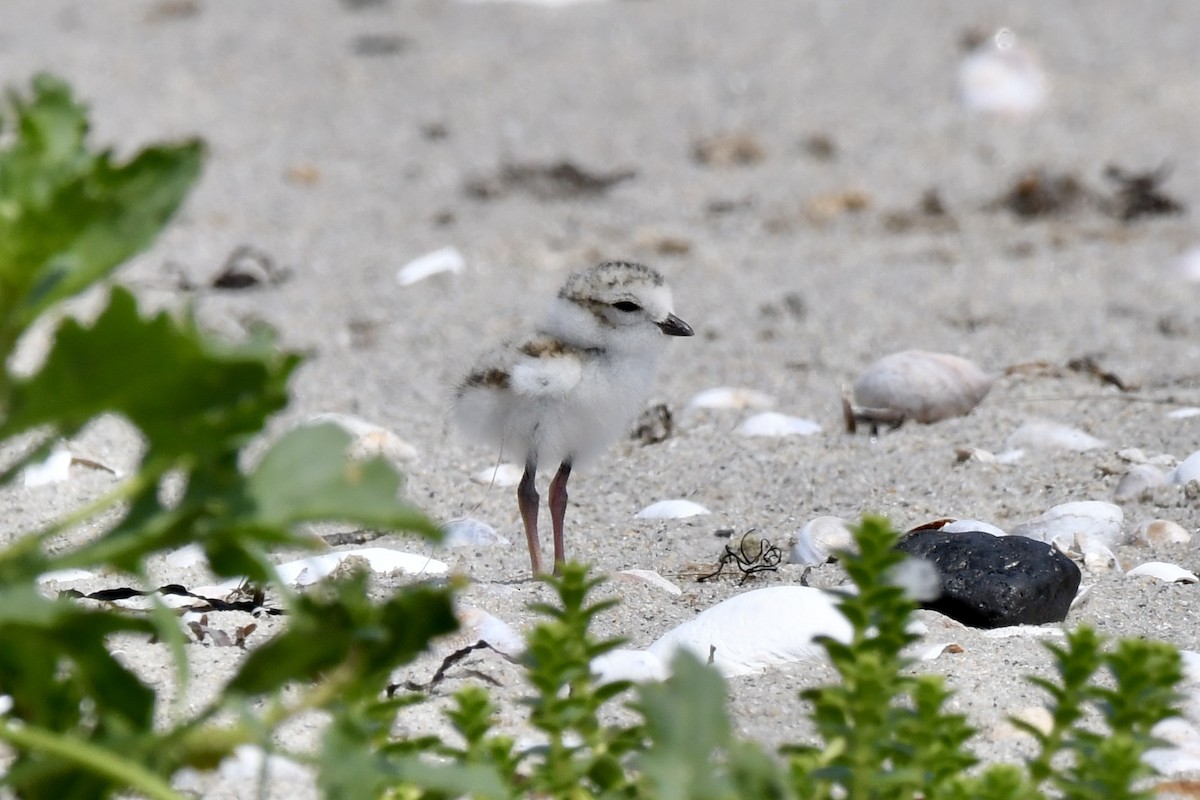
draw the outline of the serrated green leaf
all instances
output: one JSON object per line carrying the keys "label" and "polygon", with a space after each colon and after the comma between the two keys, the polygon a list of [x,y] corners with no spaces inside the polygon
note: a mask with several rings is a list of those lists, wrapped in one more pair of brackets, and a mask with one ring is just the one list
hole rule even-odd
{"label": "serrated green leaf", "polygon": [[322,424],[302,427],[287,434],[272,447],[247,478],[247,492],[254,505],[247,510],[258,524],[283,527],[306,521],[351,520],[376,527],[417,531],[431,537],[440,537],[440,529],[424,515],[398,499],[401,479],[392,467],[381,459],[358,461],[347,459],[345,454],[351,442],[351,436],[335,424]]}
{"label": "serrated green leaf", "polygon": [[62,435],[72,435],[100,413],[110,412],[124,415],[148,437],[150,455],[204,458],[210,452],[230,451],[262,428],[267,417],[287,404],[286,379],[299,360],[297,356],[277,352],[270,341],[260,338],[235,347],[219,345],[197,330],[192,319],[177,322],[164,312],[146,320],[138,314],[135,298],[127,290],[115,288],[106,311],[89,327],[68,319],[59,328],[52,348],[40,370],[13,385],[8,417],[0,428],[0,439],[42,425],[51,425]]}
{"label": "serrated green leaf", "polygon": [[46,308],[90,286],[151,243],[177,209],[200,173],[204,148],[199,141],[147,148],[125,164],[114,164],[110,152],[90,153],[85,144],[87,125],[84,107],[74,101],[68,87],[56,78],[42,76],[35,80],[32,99],[26,101],[16,94],[9,96],[16,118],[16,139],[0,155],[0,326],[6,346]]}

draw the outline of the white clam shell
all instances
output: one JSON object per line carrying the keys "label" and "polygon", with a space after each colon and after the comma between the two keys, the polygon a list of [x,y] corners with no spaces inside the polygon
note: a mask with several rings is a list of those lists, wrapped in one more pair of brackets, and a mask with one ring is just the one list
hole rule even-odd
{"label": "white clam shell", "polygon": [[1122,509],[1114,504],[1101,501],[1077,501],[1057,505],[1038,516],[1013,528],[1011,534],[1024,536],[1053,544],[1063,551],[1068,551],[1076,542],[1077,535],[1090,538],[1111,548],[1124,543],[1123,525],[1124,515]]}
{"label": "white clam shell", "polygon": [[1118,501],[1135,501],[1145,499],[1158,487],[1166,485],[1168,481],[1167,473],[1152,465],[1143,463],[1131,466],[1119,480],[1114,490],[1114,498]]}
{"label": "white clam shell", "polygon": [[778,437],[794,435],[811,435],[821,431],[821,426],[815,421],[793,416],[786,415],[776,412],[763,412],[747,419],[738,427],[738,433],[752,437]]}
{"label": "white clam shell", "polygon": [[625,580],[640,582],[661,590],[673,596],[678,596],[682,594],[682,589],[655,571],[642,569],[628,569],[617,572],[614,577]]}
{"label": "white clam shell", "polygon": [[1187,543],[1192,540],[1192,534],[1182,526],[1170,520],[1158,519],[1142,523],[1135,529],[1132,540],[1140,544],[1161,545],[1166,544]]}
{"label": "white clam shell", "polygon": [[402,286],[408,286],[429,277],[444,272],[459,273],[465,268],[465,260],[460,252],[455,248],[451,246],[428,253],[409,262],[398,271],[396,277],[398,283]]}
{"label": "white clam shell", "polygon": [[302,425],[312,425],[331,423],[340,427],[355,438],[348,451],[349,457],[356,460],[365,460],[379,455],[394,465],[398,465],[412,461],[417,458],[418,452],[416,448],[389,430],[377,424],[355,416],[340,413],[328,412],[314,415],[306,419]]}
{"label": "white clam shell", "polygon": [[854,401],[865,411],[925,423],[968,414],[986,396],[995,378],[985,373],[973,362],[954,355],[917,350],[908,350],[883,357],[868,367],[853,386]]}
{"label": "white clam shell", "polygon": [[853,550],[854,541],[845,519],[834,516],[822,516],[813,519],[806,523],[797,534],[789,556],[789,563],[813,566],[824,564],[831,560],[836,550]]}
{"label": "white clam shell", "polygon": [[321,554],[278,565],[276,571],[281,581],[287,584],[298,586],[310,585],[334,572],[347,559],[353,557],[363,557],[374,573],[387,574],[398,571],[410,574],[438,575],[447,573],[448,567],[445,563],[423,555],[407,553],[383,548],[374,547]]}
{"label": "white clam shell", "polygon": [[693,396],[688,404],[688,408],[727,409],[764,409],[772,407],[775,403],[775,398],[765,393],[746,388],[724,387],[718,387],[702,391]]}
{"label": "white clam shell", "polygon": [[1179,717],[1174,717],[1162,721],[1152,728],[1151,733],[1156,739],[1166,742],[1168,746],[1149,749],[1143,756],[1143,762],[1153,767],[1163,776],[1172,776],[1200,772],[1200,730],[1189,720]]}
{"label": "white clam shell", "polygon": [[1105,442],[1073,427],[1048,421],[1033,421],[1024,423],[1006,439],[1006,450],[1055,449],[1082,452],[1106,446]]}
{"label": "white clam shell", "polygon": [[96,573],[86,570],[75,568],[67,568],[69,569],[56,570],[43,573],[36,578],[37,584],[56,583],[64,583],[92,579],[96,577]]}
{"label": "white clam shell", "polygon": [[1194,583],[1200,581],[1200,577],[1190,571],[1176,565],[1163,562],[1147,562],[1129,570],[1126,574],[1130,576],[1148,576],[1165,582]]}
{"label": "white clam shell", "polygon": [[1048,90],[1047,78],[1035,54],[1017,42],[1015,34],[1006,29],[1001,29],[988,41],[966,56],[959,66],[958,84],[961,102],[968,110],[1011,118],[1026,117],[1041,108],[1045,102]]}
{"label": "white clam shell", "polygon": [[474,473],[471,477],[472,481],[481,485],[505,488],[513,487],[519,484],[524,472],[523,467],[509,463],[500,463]]}
{"label": "white clam shell", "polygon": [[694,502],[683,499],[671,499],[656,502],[644,508],[635,514],[635,518],[646,519],[675,519],[710,514],[709,510]]}
{"label": "white clam shell", "polygon": [[1192,453],[1179,464],[1168,476],[1170,482],[1180,485],[1185,485],[1194,480],[1200,480],[1200,450]]}
{"label": "white clam shell", "polygon": [[1197,416],[1200,416],[1200,407],[1186,407],[1174,410],[1166,414],[1166,417],[1172,419],[1185,419]]}
{"label": "white clam shell", "polygon": [[668,665],[676,650],[687,649],[702,661],[710,661],[725,677],[758,673],[773,666],[822,657],[823,649],[814,639],[825,636],[844,642],[852,637],[852,627],[838,609],[836,596],[814,588],[797,586],[776,586],[740,594],[710,608],[668,632],[646,649]]}
{"label": "white clam shell", "polygon": [[637,683],[654,682],[666,680],[670,674],[667,664],[657,655],[643,650],[617,649],[594,658],[589,667],[597,685],[601,685],[618,681],[631,681]]}
{"label": "white clam shell", "polygon": [[492,526],[478,519],[468,517],[450,521],[443,525],[444,537],[441,544],[446,547],[472,547],[502,545],[507,545],[511,543]]}

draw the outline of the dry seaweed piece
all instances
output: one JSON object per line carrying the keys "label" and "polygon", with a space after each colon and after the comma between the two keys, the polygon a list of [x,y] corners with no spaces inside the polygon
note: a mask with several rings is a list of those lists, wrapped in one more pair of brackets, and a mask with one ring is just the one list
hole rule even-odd
{"label": "dry seaweed piece", "polygon": [[996,200],[994,205],[1010,210],[1018,216],[1026,219],[1064,213],[1076,209],[1090,198],[1090,193],[1075,175],[1068,173],[1054,173],[1040,168],[1028,171],[1016,179],[1007,191]]}
{"label": "dry seaweed piece", "polygon": [[524,191],[541,200],[555,200],[599,196],[618,183],[633,178],[636,174],[636,170],[625,168],[605,173],[585,169],[568,160],[562,160],[548,164],[526,163],[510,163],[502,165],[495,176],[469,180],[464,187],[465,192],[476,199],[489,200],[498,198],[514,191]]}
{"label": "dry seaweed piece", "polygon": [[72,589],[61,591],[59,596],[92,600],[111,603],[136,597],[143,597],[157,594],[191,598],[198,602],[179,610],[198,612],[221,611],[240,611],[255,614],[281,615],[287,613],[282,609],[264,607],[265,595],[261,588],[255,587],[248,590],[239,589],[234,595],[240,595],[248,598],[234,600],[207,597],[192,592],[181,584],[169,584],[155,590],[147,591],[126,587],[119,587],[99,590],[88,594]]}
{"label": "dry seaweed piece", "polygon": [[[714,572],[697,577],[697,582],[704,582],[720,575],[728,564],[734,563],[743,574],[739,584],[744,584],[753,574],[766,571],[777,571],[782,559],[782,550],[764,538],[747,539],[755,532],[752,528],[742,536],[736,548],[727,544]],[[758,544],[757,552],[753,550],[753,544],[756,540]]]}
{"label": "dry seaweed piece", "polygon": [[1123,221],[1131,221],[1141,216],[1145,216],[1183,213],[1186,209],[1181,202],[1163,193],[1159,188],[1169,175],[1170,169],[1165,165],[1149,172],[1129,172],[1113,163],[1105,168],[1105,177],[1116,184],[1113,213]]}
{"label": "dry seaweed piece", "polygon": [[221,629],[209,625],[207,614],[201,616],[199,620],[188,621],[188,627],[199,642],[203,644],[207,636],[211,640],[213,645],[220,647],[237,647],[245,650],[247,637],[257,628],[257,623],[251,623],[234,629],[232,635]]}
{"label": "dry seaweed piece", "polygon": [[1071,371],[1097,377],[1100,381],[1114,386],[1123,392],[1130,391],[1137,388],[1126,382],[1113,372],[1103,369],[1094,356],[1088,355],[1071,359],[1067,363],[1067,369]]}
{"label": "dry seaweed piece", "polygon": [[239,245],[228,257],[217,274],[210,282],[212,288],[238,290],[263,285],[278,285],[290,278],[290,270],[276,266],[273,258],[266,252],[250,245]]}

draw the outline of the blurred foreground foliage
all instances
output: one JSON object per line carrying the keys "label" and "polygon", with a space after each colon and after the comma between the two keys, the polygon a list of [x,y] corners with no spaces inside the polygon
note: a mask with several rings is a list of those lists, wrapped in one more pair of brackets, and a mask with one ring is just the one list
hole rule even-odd
{"label": "blurred foreground foliage", "polygon": [[[438,536],[435,525],[399,498],[400,478],[384,461],[348,462],[348,435],[331,426],[298,429],[282,438],[248,472],[238,469],[242,449],[287,402],[287,380],[300,359],[279,349],[265,327],[238,344],[213,339],[190,316],[142,315],[129,291],[113,287],[106,306],[91,323],[62,319],[43,363],[30,375],[11,372],[12,353],[33,324],[62,302],[106,279],[120,264],[147,247],[179,207],[200,171],[204,147],[195,141],[146,148],[124,163],[87,147],[87,116],[64,82],[42,75],[26,95],[10,92],[0,155],[0,428],[1,487],[102,414],[121,415],[141,431],[147,446],[138,470],[88,506],[11,542],[0,553],[0,689],[10,707],[0,718],[0,736],[14,755],[2,780],[6,791],[29,798],[182,797],[170,783],[182,768],[211,769],[243,743],[273,749],[273,732],[298,714],[319,709],[330,718],[319,753],[294,755],[315,765],[323,793],[336,798],[850,798],[1080,798],[1150,798],[1142,754],[1155,744],[1150,728],[1175,712],[1179,654],[1164,644],[1127,640],[1107,649],[1092,631],[1080,627],[1054,652],[1057,680],[1034,679],[1046,691],[1054,725],[1048,731],[1031,729],[1040,753],[1023,765],[978,766],[966,746],[973,732],[962,716],[945,711],[949,694],[937,676],[911,675],[902,654],[913,603],[886,579],[900,558],[886,522],[868,518],[856,533],[858,554],[843,554],[843,564],[857,588],[840,602],[855,631],[851,643],[822,642],[840,682],[804,693],[818,740],[773,754],[736,736],[725,706],[725,684],[713,670],[685,654],[676,657],[668,681],[638,687],[593,682],[589,663],[620,643],[593,639],[590,624],[608,605],[587,601],[596,582],[577,564],[552,581],[559,602],[538,609],[545,619],[530,633],[523,661],[529,685],[528,722],[543,742],[526,748],[496,731],[496,707],[485,689],[471,685],[456,693],[447,715],[455,740],[394,737],[396,715],[425,696],[381,697],[389,672],[455,626],[449,588],[417,585],[372,603],[362,575],[329,582],[299,597],[276,585],[288,614],[286,630],[250,652],[216,700],[200,710],[171,706],[170,721],[155,723],[155,709],[171,702],[122,664],[110,649],[117,634],[155,637],[173,653],[179,680],[187,680],[185,638],[177,616],[161,607],[147,617],[93,609],[40,591],[37,577],[67,567],[125,571],[144,582],[147,556],[196,541],[217,574],[271,582],[270,549],[311,545],[296,527],[309,521],[336,520]],[[99,522],[116,519],[64,550],[49,551],[47,540]],[[622,725],[601,723],[604,708],[625,699],[635,721]],[[168,476],[182,479],[182,494],[168,501],[161,487]]]}

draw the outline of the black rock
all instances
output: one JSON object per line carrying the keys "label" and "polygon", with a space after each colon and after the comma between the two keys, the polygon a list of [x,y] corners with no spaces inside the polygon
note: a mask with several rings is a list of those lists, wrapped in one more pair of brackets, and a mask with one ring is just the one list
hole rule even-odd
{"label": "black rock", "polygon": [[998,537],[984,532],[946,533],[935,529],[911,532],[897,544],[898,549],[929,561],[935,566],[942,581],[941,595],[935,600],[924,603],[922,607],[940,612],[967,625],[980,628],[993,628],[1022,624],[1039,624],[1064,620],[1081,582],[1081,571],[1070,559],[1051,545],[1021,536]]}

